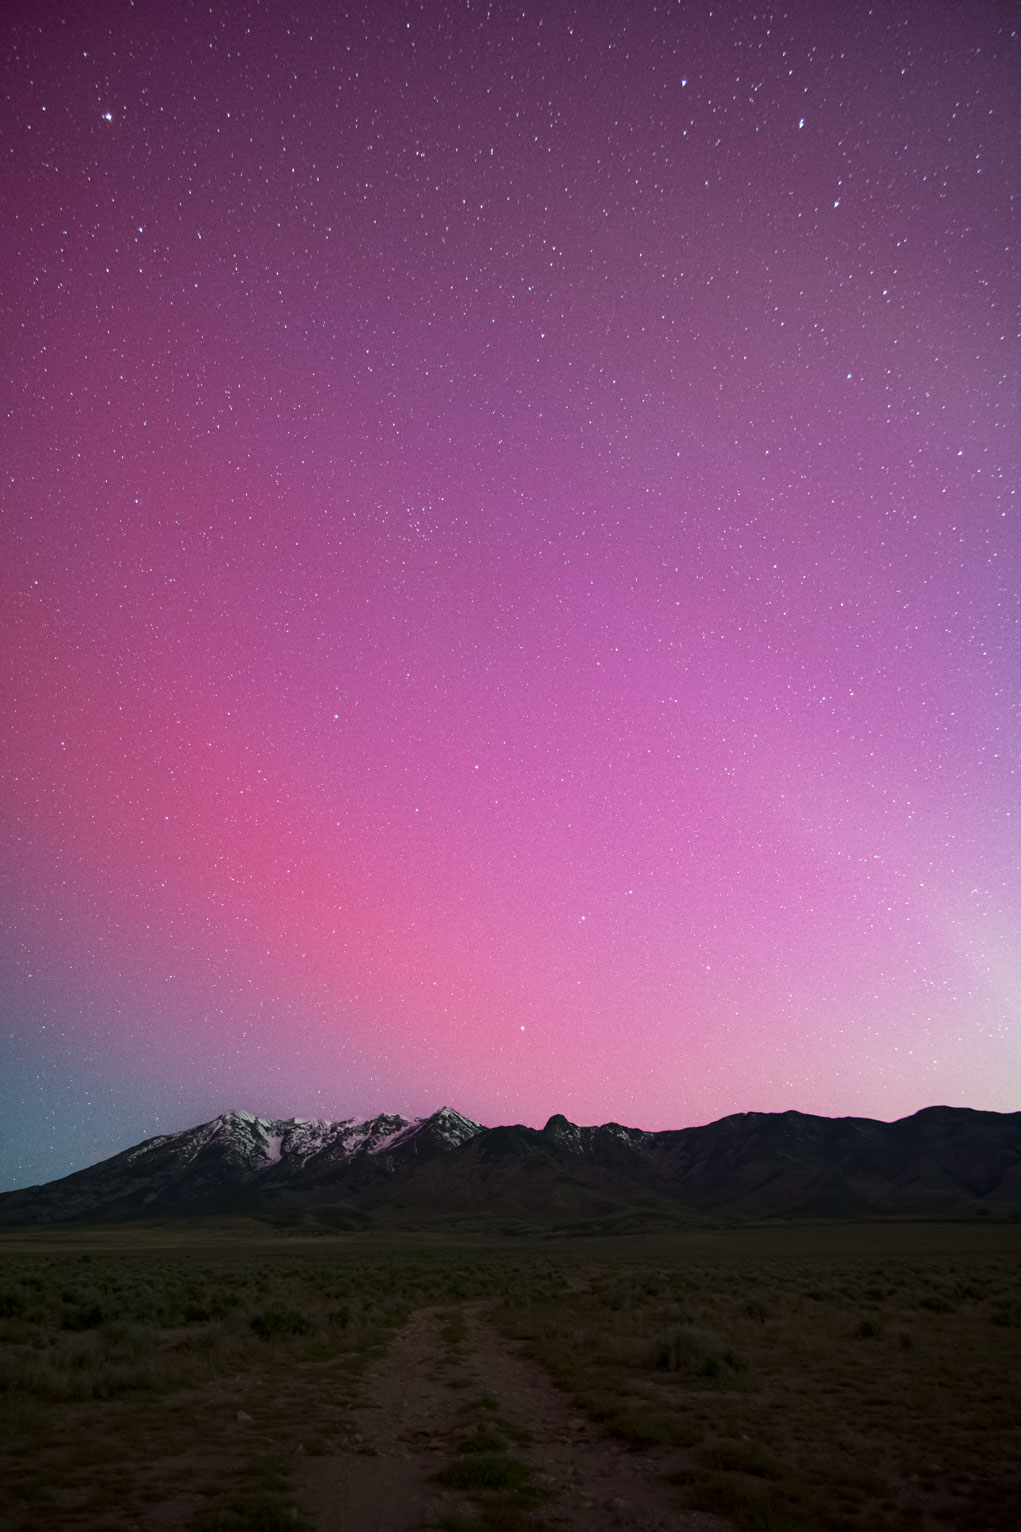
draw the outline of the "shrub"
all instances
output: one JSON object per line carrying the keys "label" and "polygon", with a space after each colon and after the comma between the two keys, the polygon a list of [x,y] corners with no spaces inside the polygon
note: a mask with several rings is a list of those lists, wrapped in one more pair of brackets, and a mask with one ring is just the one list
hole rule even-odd
{"label": "shrub", "polygon": [[475,1455],[454,1461],[436,1474],[437,1481],[450,1487],[470,1491],[480,1489],[516,1489],[521,1487],[529,1477],[526,1466],[502,1454],[480,1453]]}
{"label": "shrub", "polygon": [[259,1338],[267,1341],[311,1333],[315,1327],[313,1321],[299,1311],[283,1303],[271,1303],[261,1311],[252,1316],[250,1323],[253,1331]]}
{"label": "shrub", "polygon": [[705,1468],[720,1471],[743,1473],[753,1477],[771,1480],[780,1477],[781,1469],[756,1446],[739,1443],[728,1443],[703,1449],[699,1455],[701,1463]]}
{"label": "shrub", "polygon": [[954,1305],[938,1294],[929,1294],[922,1297],[919,1301],[919,1307],[934,1313],[945,1314],[954,1312]]}
{"label": "shrub", "polygon": [[670,1371],[690,1371],[706,1378],[718,1378],[725,1370],[738,1371],[746,1365],[743,1359],[711,1333],[689,1325],[674,1325],[667,1328],[653,1342],[652,1350],[653,1366]]}
{"label": "shrub", "polygon": [[441,1332],[442,1339],[449,1345],[455,1345],[461,1343],[465,1338],[467,1332],[464,1317],[460,1313],[456,1313],[448,1317],[447,1321],[443,1326]]}
{"label": "shrub", "polygon": [[240,1306],[240,1300],[234,1293],[219,1293],[214,1297],[209,1306],[212,1319],[221,1319],[226,1317]]}
{"label": "shrub", "polygon": [[61,1329],[77,1332],[99,1327],[104,1321],[104,1312],[102,1307],[97,1301],[90,1304],[81,1304],[65,1309],[61,1319]]}

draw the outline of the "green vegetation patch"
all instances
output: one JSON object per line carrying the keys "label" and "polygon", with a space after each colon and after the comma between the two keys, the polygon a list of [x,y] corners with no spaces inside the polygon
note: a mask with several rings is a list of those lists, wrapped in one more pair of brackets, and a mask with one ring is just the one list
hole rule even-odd
{"label": "green vegetation patch", "polygon": [[297,1309],[285,1303],[273,1303],[253,1315],[250,1322],[253,1331],[261,1340],[274,1340],[292,1336],[310,1335],[316,1327],[313,1320]]}
{"label": "green vegetation patch", "polygon": [[466,1453],[487,1452],[499,1452],[505,1449],[507,1444],[503,1437],[494,1428],[487,1426],[479,1426],[472,1435],[463,1441],[461,1445],[461,1450]]}
{"label": "green vegetation patch", "polygon": [[315,1532],[310,1523],[303,1519],[295,1506],[274,1497],[253,1496],[235,1507],[204,1514],[194,1523],[194,1532]]}
{"label": "green vegetation patch", "polygon": [[1021,1301],[1021,1237],[1005,1229],[985,1243],[971,1230],[843,1228],[773,1229],[663,1243],[603,1248],[571,1267],[551,1261],[548,1278],[515,1285],[493,1316],[588,1414],[638,1451],[651,1451],[685,1506],[725,1516],[745,1532],[898,1532],[935,1525],[1016,1532],[1015,1423],[1021,1416],[1021,1334],[1012,1320]]}
{"label": "green vegetation patch", "polygon": [[530,1473],[525,1465],[503,1453],[479,1452],[456,1460],[437,1472],[435,1476],[436,1481],[450,1487],[470,1492],[483,1490],[520,1489],[526,1484]]}

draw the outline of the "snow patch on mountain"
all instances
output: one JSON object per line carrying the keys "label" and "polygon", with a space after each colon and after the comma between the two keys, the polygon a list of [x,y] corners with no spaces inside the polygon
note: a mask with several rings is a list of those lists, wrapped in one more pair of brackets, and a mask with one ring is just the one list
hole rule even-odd
{"label": "snow patch on mountain", "polygon": [[408,1135],[409,1131],[414,1132],[421,1124],[421,1120],[414,1120],[410,1123],[407,1123],[395,1130],[378,1137],[367,1138],[367,1152],[373,1154],[381,1154]]}
{"label": "snow patch on mountain", "polygon": [[466,1142],[485,1130],[483,1125],[462,1115],[452,1108],[444,1107],[432,1117],[433,1131],[446,1143],[454,1145]]}
{"label": "snow patch on mountain", "polygon": [[[234,1109],[199,1127],[177,1135],[166,1135],[152,1143],[172,1145],[176,1138],[190,1160],[213,1140],[226,1140],[227,1158],[234,1163],[250,1165],[254,1169],[267,1169],[282,1163],[296,1168],[311,1158],[328,1150],[330,1161],[349,1162],[359,1155],[386,1156],[424,1130],[444,1145],[454,1147],[483,1131],[483,1126],[446,1106],[428,1117],[409,1119],[399,1114],[381,1114],[372,1118],[353,1118],[336,1121],[317,1119],[263,1119],[247,1111]],[[143,1153],[149,1146],[140,1146],[136,1153]]]}

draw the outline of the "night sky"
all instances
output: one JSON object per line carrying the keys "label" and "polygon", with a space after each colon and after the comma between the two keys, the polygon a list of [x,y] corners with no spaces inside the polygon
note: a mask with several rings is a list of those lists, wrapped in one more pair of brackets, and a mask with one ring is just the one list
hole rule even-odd
{"label": "night sky", "polygon": [[1017,773],[1021,685],[1017,273],[1009,200],[1019,165],[1018,10],[1010,3],[707,4],[665,0],[409,0],[32,3],[4,7],[1,265],[4,609],[0,1186],[46,1179],[235,1106],[274,1116],[423,1115],[446,1103],[484,1122],[617,1121],[656,1130],[754,1109],[897,1117],[934,1102],[1011,1111],[1021,1105],[1021,869]]}

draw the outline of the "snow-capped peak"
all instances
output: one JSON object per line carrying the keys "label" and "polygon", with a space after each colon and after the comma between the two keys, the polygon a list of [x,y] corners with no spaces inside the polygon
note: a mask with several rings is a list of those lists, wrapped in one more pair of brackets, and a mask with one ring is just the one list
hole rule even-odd
{"label": "snow-capped peak", "polygon": [[374,1117],[333,1120],[297,1118],[267,1120],[241,1108],[226,1112],[202,1127],[177,1136],[194,1146],[193,1152],[214,1141],[226,1143],[228,1159],[237,1165],[246,1164],[254,1170],[266,1170],[279,1165],[296,1169],[313,1157],[328,1151],[330,1163],[347,1162],[362,1154],[372,1156],[387,1155],[425,1129],[432,1140],[438,1139],[452,1148],[482,1132],[482,1125],[445,1106],[427,1117],[410,1119],[399,1114],[380,1114]]}
{"label": "snow-capped peak", "polygon": [[483,1131],[483,1125],[464,1116],[452,1108],[444,1106],[428,1120],[444,1138],[457,1142],[463,1142]]}

